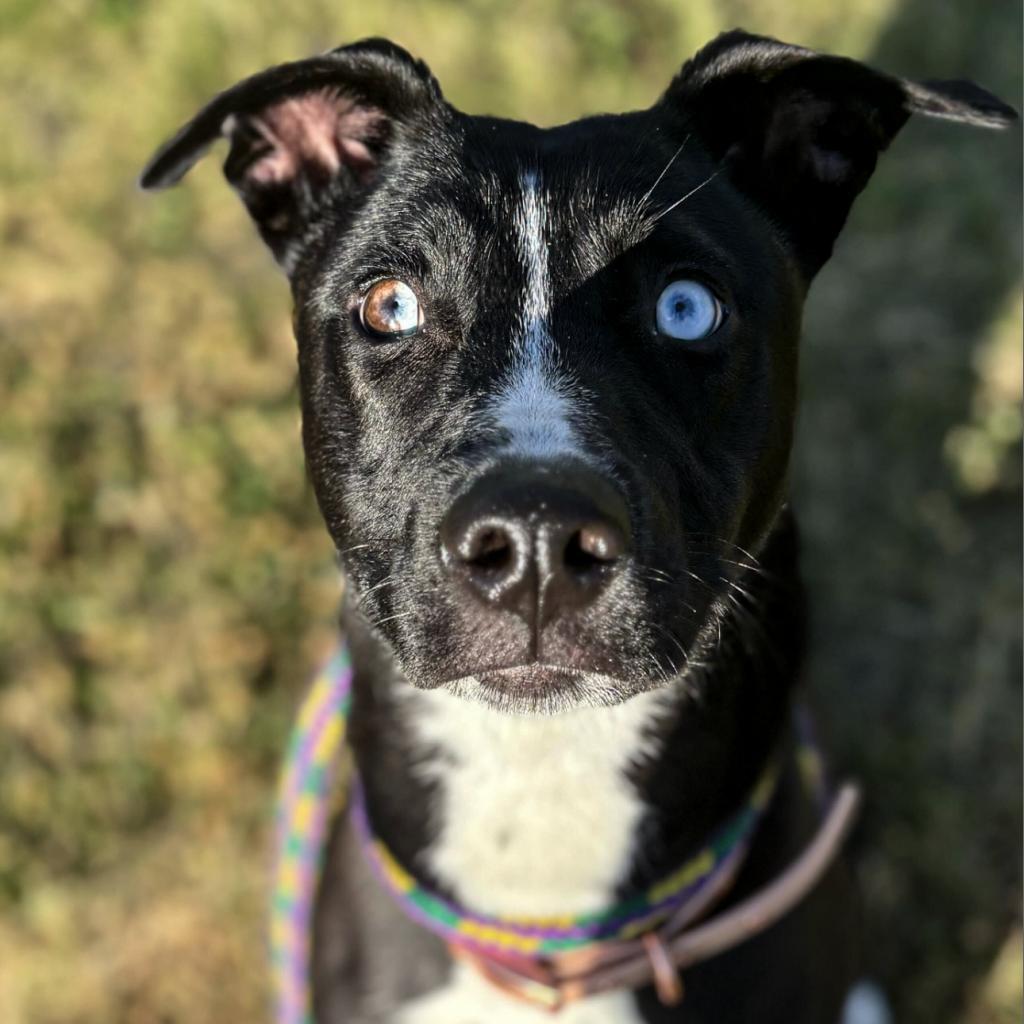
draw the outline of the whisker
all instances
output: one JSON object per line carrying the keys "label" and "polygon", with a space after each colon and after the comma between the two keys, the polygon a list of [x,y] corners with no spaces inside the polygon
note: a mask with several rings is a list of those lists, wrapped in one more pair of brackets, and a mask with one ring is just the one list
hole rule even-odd
{"label": "whisker", "polygon": [[369,595],[382,588],[397,582],[397,575],[391,574],[378,583],[367,589],[358,593],[357,599],[357,605],[361,606],[362,603]]}
{"label": "whisker", "polygon": [[728,558],[724,556],[719,556],[720,561],[724,564],[737,568],[749,571],[769,579],[772,574],[769,573],[759,565]]}
{"label": "whisker", "polygon": [[756,566],[760,566],[759,558],[740,545],[734,542],[723,542],[724,543],[728,543],[728,545],[738,551],[747,559]]}
{"label": "whisker", "polygon": [[[683,645],[675,635],[665,627],[656,622],[652,621],[650,624],[675,645],[679,650],[685,664],[688,669],[690,663],[690,655]],[[665,656],[673,670],[674,674],[678,674],[678,669],[670,656],[667,653]]]}
{"label": "whisker", "polygon": [[337,556],[339,559],[349,554],[354,551],[372,546],[368,543],[364,543],[362,544],[358,544],[342,550],[337,551]]}
{"label": "whisker", "polygon": [[653,224],[657,222],[684,202],[697,192],[703,188],[718,176],[722,171],[722,167],[714,171],[703,181],[654,217],[651,222]]}
{"label": "whisker", "polygon": [[371,624],[376,628],[378,628],[388,622],[400,619],[407,618],[416,614],[416,610],[409,610],[411,611],[402,612],[391,615],[379,620],[370,619]]}
{"label": "whisker", "polygon": [[687,134],[682,143],[674,153],[649,189],[640,199],[638,205],[642,208],[665,176],[685,147],[691,135]]}
{"label": "whisker", "polygon": [[649,566],[637,565],[637,572],[642,575],[646,576],[651,579],[659,579],[668,583],[673,583],[677,581],[670,574],[663,570],[658,569]]}
{"label": "whisker", "polygon": [[[731,566],[738,570],[756,575],[763,586],[773,589],[776,593],[792,595],[795,581],[765,568],[758,557],[737,543],[708,534],[696,534],[692,536],[704,537],[719,548],[691,547],[693,554],[714,556],[724,566]],[[723,549],[733,549],[743,556],[742,559],[730,558],[723,553]]]}
{"label": "whisker", "polygon": [[726,584],[737,594],[749,601],[753,605],[757,606],[757,601],[755,597],[751,592],[736,581],[728,577],[723,576],[719,577],[720,581]]}
{"label": "whisker", "polygon": [[[639,578],[655,583],[659,583],[674,586],[678,586],[680,581],[666,573],[662,573],[656,570],[644,569],[641,567],[638,571]],[[687,602],[683,602],[683,606],[693,615],[697,615],[697,608],[693,605]]]}
{"label": "whisker", "polygon": [[[731,627],[731,631],[748,657],[755,659],[760,648],[778,668],[785,668],[786,662],[775,640],[755,612],[758,607],[757,597],[734,583],[730,582],[731,592],[727,593],[726,598],[732,614],[725,617],[726,625]],[[754,609],[749,608],[741,601],[741,597],[750,602]]]}
{"label": "whisker", "polygon": [[684,571],[689,578],[701,585],[713,593],[713,587],[701,576],[692,570],[686,569]]}

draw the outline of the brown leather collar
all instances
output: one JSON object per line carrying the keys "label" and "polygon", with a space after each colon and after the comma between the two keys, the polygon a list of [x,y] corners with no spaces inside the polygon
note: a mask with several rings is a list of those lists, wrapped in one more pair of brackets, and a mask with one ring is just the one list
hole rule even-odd
{"label": "brown leather collar", "polygon": [[679,1003],[684,996],[680,970],[709,959],[757,935],[784,916],[812,890],[838,856],[855,820],[860,802],[859,787],[848,782],[840,788],[812,841],[785,871],[753,895],[696,925],[693,920],[728,888],[731,879],[725,879],[700,909],[685,908],[685,915],[671,919],[657,929],[627,941],[608,942],[538,961],[481,953],[449,945],[454,957],[473,966],[490,982],[510,996],[556,1013],[568,1003],[614,989],[635,989],[653,983],[662,1002],[669,1006]]}

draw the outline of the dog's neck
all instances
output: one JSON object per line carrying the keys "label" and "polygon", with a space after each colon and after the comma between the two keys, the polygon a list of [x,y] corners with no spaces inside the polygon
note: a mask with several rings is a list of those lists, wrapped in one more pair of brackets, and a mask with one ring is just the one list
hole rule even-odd
{"label": "dog's neck", "polygon": [[598,911],[626,892],[656,880],[697,850],[745,799],[783,731],[801,652],[793,530],[787,521],[763,552],[762,570],[743,580],[751,598],[740,616],[724,625],[720,649],[701,675],[606,708],[588,708],[553,716],[514,716],[440,691],[420,692],[399,676],[382,645],[351,611],[345,616],[357,670],[350,732],[373,828],[396,857],[427,883],[481,913],[510,917],[583,914]]}

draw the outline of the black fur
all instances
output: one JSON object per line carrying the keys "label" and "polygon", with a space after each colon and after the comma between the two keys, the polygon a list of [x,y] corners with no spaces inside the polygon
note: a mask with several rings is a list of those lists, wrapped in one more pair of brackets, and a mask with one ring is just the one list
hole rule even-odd
{"label": "black fur", "polygon": [[[429,790],[413,769],[414,747],[393,707],[395,687],[456,685],[470,675],[526,663],[535,640],[564,671],[536,670],[519,689],[495,683],[482,696],[512,712],[618,702],[688,671],[696,697],[664,720],[662,757],[635,767],[632,781],[652,809],[624,889],[650,880],[692,851],[741,799],[784,734],[803,646],[794,526],[785,508],[787,466],[793,432],[798,341],[804,296],[877,160],[912,112],[996,127],[1015,118],[1011,109],[971,83],[910,84],[852,62],[734,31],[718,38],[684,66],[663,97],[647,111],[585,119],[552,129],[459,113],[447,103],[426,67],[389,42],[372,40],[260,73],[220,95],[159,152],[141,178],[147,188],[174,184],[221,133],[232,143],[225,171],[289,275],[295,300],[305,451],[316,494],[349,583],[345,621],[358,665],[352,736],[374,826],[409,866],[430,839]],[[632,547],[627,565],[589,606],[540,627],[484,609],[453,584],[438,556],[439,527],[453,500],[486,475],[505,472],[502,430],[489,420],[487,404],[508,372],[519,327],[515,303],[526,287],[514,226],[523,175],[537,173],[547,199],[551,321],[557,368],[585,398],[572,426],[628,506]],[[753,943],[688,973],[685,1008],[666,1011],[648,991],[638,996],[645,1020],[817,1024],[834,1020],[853,969],[851,909],[839,868],[801,909]],[[318,915],[317,1000],[321,1021],[378,1021],[409,994],[428,989],[448,964],[440,945],[400,917],[366,881],[342,822],[335,835]],[[701,279],[726,303],[729,318],[711,339],[689,346],[657,333],[652,309],[664,285],[680,277]],[[813,827],[813,814],[790,773],[759,837],[737,895],[781,869]],[[372,340],[360,327],[355,310],[368,285],[394,277],[413,285],[428,316],[419,335],[391,341]]]}

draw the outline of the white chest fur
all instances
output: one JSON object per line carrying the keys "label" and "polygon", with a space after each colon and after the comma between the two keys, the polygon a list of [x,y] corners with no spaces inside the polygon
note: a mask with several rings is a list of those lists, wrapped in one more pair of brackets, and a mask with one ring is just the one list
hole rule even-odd
{"label": "white chest fur", "polygon": [[[629,766],[656,752],[650,727],[672,698],[664,692],[641,695],[615,708],[588,709],[557,716],[514,716],[441,692],[408,691],[406,712],[417,739],[440,753],[423,766],[439,793],[433,812],[437,838],[424,855],[424,863],[463,902],[481,912],[502,916],[575,915],[606,908],[629,863],[645,806],[625,776]],[[551,1015],[506,997],[464,965],[456,965],[448,985],[406,1006],[397,1018],[399,1024],[540,1024]],[[631,992],[592,998],[567,1008],[558,1018],[565,1024],[640,1024]]]}
{"label": "white chest fur", "polygon": [[613,708],[585,709],[557,716],[513,716],[441,691],[411,691],[408,707],[409,721],[418,739],[442,752],[424,768],[437,785],[438,799],[433,811],[436,840],[424,854],[424,862],[463,902],[481,912],[501,916],[577,915],[605,908],[628,865],[645,807],[625,775],[629,765],[653,753],[650,727],[669,698],[665,692],[644,694]]}

